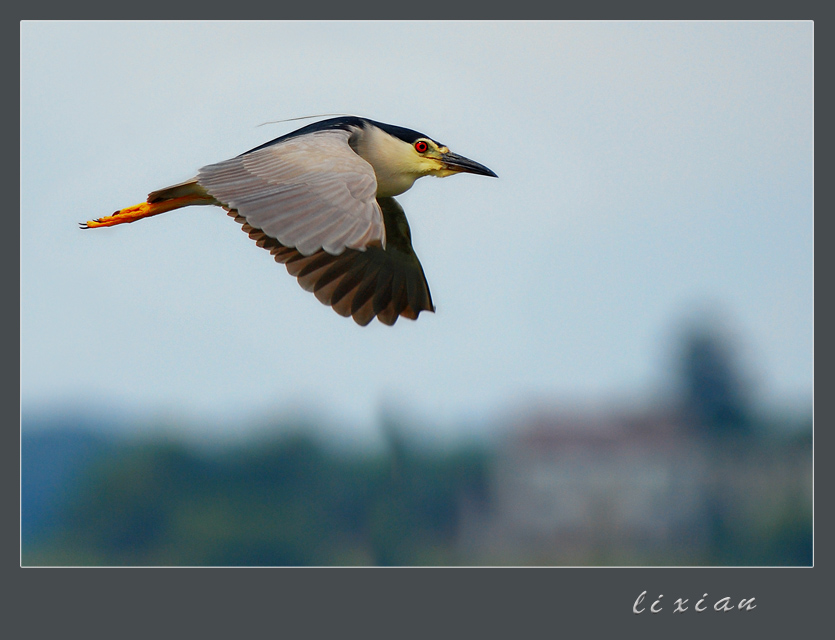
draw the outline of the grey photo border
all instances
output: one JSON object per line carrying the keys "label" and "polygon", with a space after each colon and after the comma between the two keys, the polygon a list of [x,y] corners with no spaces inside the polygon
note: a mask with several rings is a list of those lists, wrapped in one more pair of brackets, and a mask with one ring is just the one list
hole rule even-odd
{"label": "grey photo border", "polygon": [[[13,568],[10,610],[16,637],[60,637],[73,629],[89,638],[158,637],[270,637],[315,638],[357,633],[364,637],[405,638],[546,637],[593,638],[606,636],[703,637],[707,631],[725,637],[762,633],[764,637],[780,637],[823,626],[831,581],[825,579],[832,566],[828,545],[814,546],[814,568],[303,568],[20,568]],[[698,7],[647,2],[621,3],[607,1],[548,8],[541,2],[501,6],[488,3],[446,3],[425,7],[378,2],[285,6],[247,1],[232,8],[215,3],[144,3],[140,6],[93,3],[6,7],[18,20],[3,22],[8,31],[21,20],[60,19],[411,19],[512,19],[814,20],[816,43],[824,43],[818,60],[828,60],[827,20],[816,19],[825,12],[816,2],[770,3],[700,3]],[[732,604],[755,597],[756,609],[674,613],[675,598],[690,598],[693,604],[706,593],[709,606],[726,596]],[[815,452],[830,451],[831,404],[826,395],[815,407]],[[11,438],[20,422],[19,385],[3,385],[6,437]],[[8,296],[20,298],[19,219],[14,233],[6,232],[2,239],[11,246],[0,254],[8,263],[17,260],[17,287],[11,276]],[[18,459],[5,465],[8,492],[16,491],[19,515],[19,427],[16,442],[4,447],[5,455]],[[830,540],[831,522],[829,510],[815,510],[815,540]],[[9,311],[3,314],[8,343],[20,328],[19,308],[17,318]],[[815,467],[815,481],[828,488],[831,470],[827,464]],[[20,346],[17,357],[4,358],[4,367],[17,368],[19,383]],[[649,608],[663,593],[661,613],[650,613]],[[635,602],[644,591],[643,613],[635,614]],[[825,84],[819,102],[829,104],[829,89]],[[823,238],[833,223],[824,218]],[[823,253],[823,274],[831,257]],[[829,125],[824,121],[820,130],[828,134]],[[13,37],[2,40],[11,49]],[[14,533],[20,543],[19,521]],[[8,183],[13,172],[3,172]],[[830,316],[825,305],[821,317]]]}

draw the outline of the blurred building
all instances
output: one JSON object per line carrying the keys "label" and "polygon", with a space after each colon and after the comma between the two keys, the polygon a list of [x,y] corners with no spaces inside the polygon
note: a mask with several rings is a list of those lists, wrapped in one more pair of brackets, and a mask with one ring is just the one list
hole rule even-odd
{"label": "blurred building", "polygon": [[718,553],[733,541],[744,544],[748,536],[769,536],[778,529],[788,513],[797,515],[798,507],[807,507],[811,518],[812,470],[810,448],[770,443],[754,437],[717,437],[686,424],[675,412],[656,411],[601,414],[543,413],[520,420],[501,447],[492,473],[490,498],[485,505],[465,504],[461,532],[461,549],[470,561],[489,564],[633,565],[748,564],[783,564],[779,556],[771,563],[766,549],[758,556]]}

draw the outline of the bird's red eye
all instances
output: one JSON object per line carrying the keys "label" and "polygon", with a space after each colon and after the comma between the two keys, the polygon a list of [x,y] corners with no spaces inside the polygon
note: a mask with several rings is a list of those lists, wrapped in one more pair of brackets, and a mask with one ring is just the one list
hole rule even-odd
{"label": "bird's red eye", "polygon": [[420,141],[415,142],[414,147],[418,153],[425,153],[428,149],[428,144],[424,141],[422,140],[418,140]]}

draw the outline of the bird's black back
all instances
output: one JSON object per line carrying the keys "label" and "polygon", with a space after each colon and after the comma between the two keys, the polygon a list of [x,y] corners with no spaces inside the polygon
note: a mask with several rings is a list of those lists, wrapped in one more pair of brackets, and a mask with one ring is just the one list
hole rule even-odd
{"label": "bird's black back", "polygon": [[[410,144],[414,143],[418,138],[430,138],[424,134],[410,129],[355,116],[341,116],[310,124],[258,146],[240,155],[245,155],[290,139],[319,131],[336,130],[344,130],[349,131],[351,126],[365,128],[367,124],[371,124],[396,137]],[[444,146],[436,141],[439,146]]]}

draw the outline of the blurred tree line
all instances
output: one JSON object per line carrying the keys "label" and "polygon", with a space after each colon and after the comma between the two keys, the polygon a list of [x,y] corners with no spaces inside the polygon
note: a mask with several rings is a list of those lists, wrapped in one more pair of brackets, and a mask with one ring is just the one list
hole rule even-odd
{"label": "blurred tree line", "polygon": [[[410,436],[394,417],[384,424],[385,447],[355,452],[335,449],[311,426],[276,425],[274,432],[287,435],[203,453],[183,443],[158,439],[129,441],[103,436],[109,425],[87,430],[67,419],[48,434],[24,425],[21,452],[21,532],[23,565],[143,565],[229,566],[438,565],[479,564],[472,556],[463,557],[459,537],[463,508],[490,514],[496,459],[503,451],[487,442],[432,447]],[[812,506],[802,477],[797,496],[779,497],[758,488],[750,470],[762,461],[777,465],[767,471],[773,478],[785,460],[800,460],[801,477],[812,465],[812,422],[797,427],[798,416],[762,415],[754,401],[750,383],[738,361],[732,340],[710,323],[695,323],[680,333],[674,358],[674,412],[694,436],[708,440],[711,450],[710,488],[703,516],[708,540],[698,565],[810,565],[812,561]],[[617,556],[617,540],[612,541],[617,564],[651,564],[653,560]],[[560,549],[556,548],[546,564],[561,564]],[[746,497],[740,502],[729,489],[735,485]],[[491,557],[489,564],[502,564],[501,557]]]}
{"label": "blurred tree line", "polygon": [[[794,457],[807,460],[808,470],[812,469],[812,419],[803,425],[804,417],[764,416],[753,400],[753,384],[741,363],[735,342],[715,321],[703,318],[685,327],[680,336],[677,366],[680,414],[694,432],[710,441],[716,452],[714,462],[716,475],[721,476],[723,469],[743,469],[751,460],[774,461]],[[801,492],[779,506],[759,509],[755,516],[738,514],[738,505],[729,499],[728,488],[719,481],[709,497],[706,516],[710,541],[708,563],[718,565],[772,565],[811,566],[813,562],[813,508]]]}
{"label": "blurred tree line", "polygon": [[61,494],[46,526],[33,527],[24,512],[23,565],[181,565],[220,566],[402,565],[456,564],[455,537],[461,500],[485,500],[488,454],[478,446],[431,449],[419,446],[391,427],[385,451],[337,453],[313,436],[299,433],[222,452],[201,454],[183,444],[159,441],[107,443]]}

